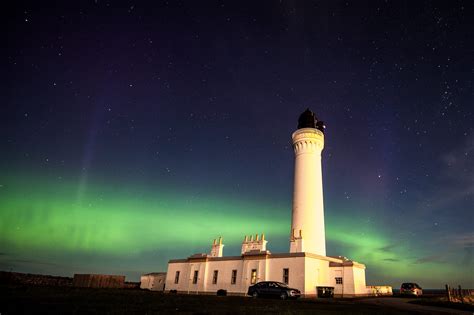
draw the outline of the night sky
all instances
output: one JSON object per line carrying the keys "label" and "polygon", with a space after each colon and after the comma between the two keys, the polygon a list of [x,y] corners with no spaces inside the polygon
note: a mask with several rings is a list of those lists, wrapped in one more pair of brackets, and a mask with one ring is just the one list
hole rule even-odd
{"label": "night sky", "polygon": [[289,252],[294,160],[291,138],[300,114],[308,107],[326,124],[325,147],[322,155],[327,248],[327,255],[341,255],[366,264],[367,284],[400,286],[401,282],[417,282],[424,288],[440,288],[447,284],[474,288],[473,233],[474,183],[473,3],[469,1],[233,1],[125,2],[100,1],[18,2],[2,9],[3,29],[0,128],[0,270],[71,276],[75,273],[125,274],[128,280],[138,280],[140,274],[167,270],[167,260],[209,251],[213,238],[223,236],[225,255],[238,255],[245,234],[265,233],[271,253]]}

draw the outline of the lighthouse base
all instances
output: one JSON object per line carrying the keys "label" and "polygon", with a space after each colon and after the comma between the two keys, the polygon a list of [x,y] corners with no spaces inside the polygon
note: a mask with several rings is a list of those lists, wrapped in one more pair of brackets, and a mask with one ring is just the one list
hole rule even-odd
{"label": "lighthouse base", "polygon": [[174,290],[181,293],[198,294],[213,294],[222,289],[233,295],[245,295],[250,285],[263,281],[274,281],[287,283],[290,287],[298,289],[305,296],[318,296],[318,287],[332,288],[334,296],[344,297],[365,296],[372,295],[374,289],[366,287],[365,272],[365,265],[350,260],[344,257],[330,257],[301,252],[295,253],[283,253],[273,254],[268,251],[249,251],[240,256],[222,257],[212,257],[206,254],[194,255],[186,259],[169,260],[165,286],[167,291]]}

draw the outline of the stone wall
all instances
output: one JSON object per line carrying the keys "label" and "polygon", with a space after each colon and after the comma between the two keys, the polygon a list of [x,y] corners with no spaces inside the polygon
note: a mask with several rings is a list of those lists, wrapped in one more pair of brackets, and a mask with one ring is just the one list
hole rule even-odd
{"label": "stone wall", "polygon": [[25,273],[9,272],[0,271],[0,284],[13,284],[20,285],[43,286],[72,286],[73,279],[68,277],[52,276],[48,275],[26,274]]}
{"label": "stone wall", "polygon": [[140,289],[140,282],[125,282],[123,288],[128,289]]}
{"label": "stone wall", "polygon": [[73,285],[75,287],[105,288],[124,288],[125,284],[125,276],[119,275],[114,275],[92,274],[74,274]]}
{"label": "stone wall", "polygon": [[[73,286],[73,278],[56,276],[32,274],[14,272],[10,272],[0,271],[0,285],[18,285],[41,286],[50,286],[69,287]],[[140,282],[124,282],[121,277],[125,278],[125,276],[92,275],[96,277],[99,276],[102,280],[102,287],[116,287],[128,289],[140,289]],[[120,279],[116,278],[112,279],[109,277],[120,277]],[[119,284],[117,286],[117,279]],[[115,281],[115,283],[111,283]]]}

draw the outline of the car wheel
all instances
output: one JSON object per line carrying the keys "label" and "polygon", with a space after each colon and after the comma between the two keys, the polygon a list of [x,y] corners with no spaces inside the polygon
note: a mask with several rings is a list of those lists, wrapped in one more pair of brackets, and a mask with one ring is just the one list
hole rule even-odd
{"label": "car wheel", "polygon": [[286,292],[282,292],[280,295],[280,299],[282,300],[286,300],[288,298],[288,294]]}
{"label": "car wheel", "polygon": [[259,297],[258,296],[258,292],[256,291],[255,291],[252,293],[252,297],[255,298]]}

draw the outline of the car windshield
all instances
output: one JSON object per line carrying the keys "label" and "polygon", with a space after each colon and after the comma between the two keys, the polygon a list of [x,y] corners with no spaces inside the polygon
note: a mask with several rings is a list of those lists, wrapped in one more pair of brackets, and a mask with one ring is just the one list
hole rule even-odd
{"label": "car windshield", "polygon": [[289,286],[287,284],[279,282],[276,282],[276,285],[280,287],[284,287],[286,288]]}

